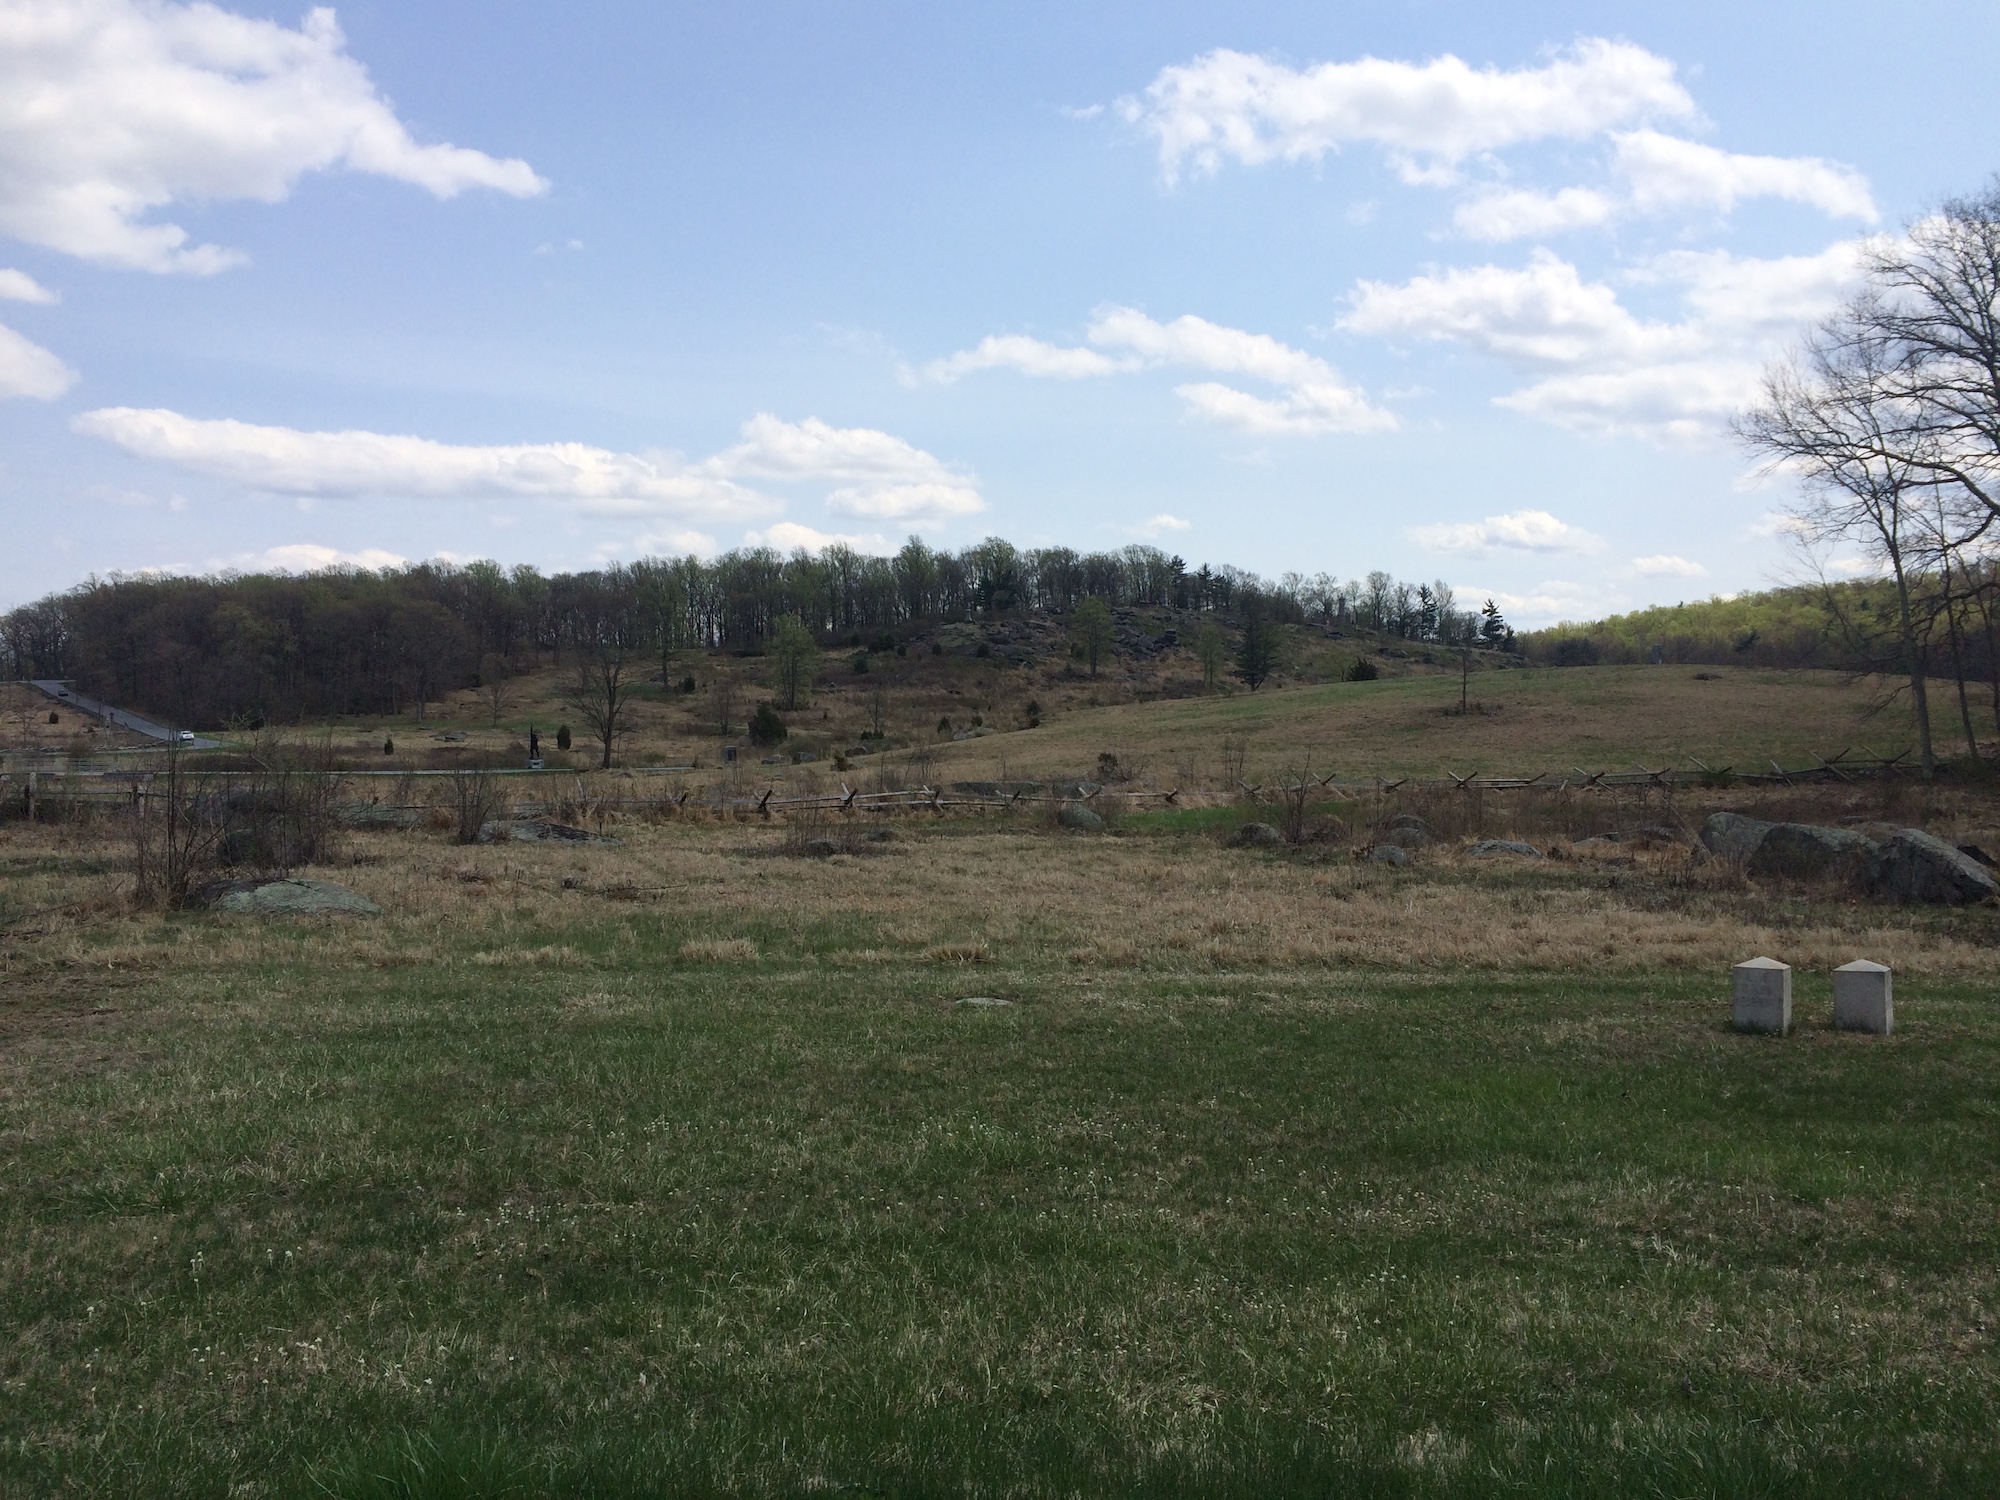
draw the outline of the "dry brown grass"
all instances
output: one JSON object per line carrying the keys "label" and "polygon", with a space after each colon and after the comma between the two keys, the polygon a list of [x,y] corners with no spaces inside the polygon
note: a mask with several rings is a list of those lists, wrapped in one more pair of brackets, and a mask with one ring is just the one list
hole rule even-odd
{"label": "dry brown grass", "polygon": [[219,916],[163,920],[124,909],[127,880],[107,854],[86,865],[58,830],[0,830],[0,857],[27,871],[8,888],[20,911],[0,960],[15,975],[289,961],[318,966],[592,964],[593,954],[665,929],[687,961],[726,963],[790,957],[847,964],[918,960],[939,964],[1068,964],[1165,972],[1365,966],[1414,971],[1714,970],[1758,952],[1817,969],[1866,956],[1912,975],[1985,975],[1996,969],[1994,913],[1910,911],[1857,902],[1829,891],[1754,886],[1723,866],[1695,867],[1685,847],[1624,845],[1542,862],[1467,858],[1454,844],[1421,851],[1407,871],[1369,865],[1342,847],[1285,854],[1227,849],[1209,836],[1060,837],[1023,822],[905,823],[903,835],[869,858],[786,858],[783,826],[623,823],[618,845],[455,847],[426,832],[357,835],[361,864],[307,872],[348,884],[384,907],[383,918],[274,924]]}

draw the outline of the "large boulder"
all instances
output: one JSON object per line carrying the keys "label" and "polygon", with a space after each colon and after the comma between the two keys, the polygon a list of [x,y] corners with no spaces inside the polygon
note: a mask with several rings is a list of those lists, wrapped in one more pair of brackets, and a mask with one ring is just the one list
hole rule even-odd
{"label": "large boulder", "polygon": [[1370,863],[1401,867],[1405,867],[1410,863],[1407,851],[1401,847],[1389,844],[1379,844],[1369,851],[1368,858]]}
{"label": "large boulder", "polygon": [[1747,863],[1756,852],[1765,835],[1774,824],[1732,812],[1716,812],[1706,819],[1699,833],[1700,842],[1710,855],[1717,858]]}
{"label": "large boulder", "polygon": [[271,880],[235,880],[218,882],[196,893],[196,903],[221,912],[243,915],[312,915],[328,914],[379,915],[380,907],[349,889],[333,883],[299,878]]}
{"label": "large boulder", "polygon": [[1903,829],[1892,836],[1875,851],[1862,872],[1863,887],[1875,896],[1895,901],[1958,905],[1981,901],[2000,895],[2000,885],[1984,867],[1949,843],[1915,829]]}
{"label": "large boulder", "polygon": [[1106,827],[1105,820],[1095,811],[1079,802],[1065,801],[1059,807],[1057,819],[1060,826],[1073,831],[1090,832],[1102,832]]}
{"label": "large boulder", "polygon": [[1247,822],[1240,826],[1230,840],[1232,845],[1238,847],[1271,847],[1283,844],[1283,837],[1280,831],[1272,825],[1260,822]]}
{"label": "large boulder", "polygon": [[1879,847],[1873,839],[1851,830],[1795,823],[1779,823],[1767,827],[1746,864],[1750,875],[1851,881],[1861,874]]}

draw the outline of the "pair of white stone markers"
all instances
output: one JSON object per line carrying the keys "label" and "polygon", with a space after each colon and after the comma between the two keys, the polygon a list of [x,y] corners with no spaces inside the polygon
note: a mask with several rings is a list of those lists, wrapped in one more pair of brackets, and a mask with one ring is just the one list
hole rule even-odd
{"label": "pair of white stone markers", "polygon": [[[1790,966],[1767,957],[1758,957],[1733,966],[1733,1018],[1735,1029],[1784,1035],[1791,1031],[1792,973]],[[1893,1029],[1892,971],[1886,966],[1860,959],[1833,970],[1835,1027],[1888,1035]]]}

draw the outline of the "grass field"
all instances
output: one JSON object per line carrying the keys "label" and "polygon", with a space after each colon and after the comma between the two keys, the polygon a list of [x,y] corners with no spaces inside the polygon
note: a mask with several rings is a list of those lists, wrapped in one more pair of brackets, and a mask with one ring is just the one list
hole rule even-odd
{"label": "grass field", "polygon": [[[0,857],[10,901],[0,1045],[0,1493],[276,1495],[798,1494],[987,1495],[1959,1495],[2000,1490],[2000,1048],[1991,911],[1901,912],[1689,868],[1680,850],[1496,867],[1443,851],[1396,871],[1327,851],[1230,851],[1209,834],[1138,820],[1122,836],[1084,839],[1003,822],[908,826],[870,857],[786,858],[783,830],[736,824],[626,825],[619,845],[455,849],[423,834],[359,835],[341,879],[385,904],[380,920],[310,923],[126,914],[104,848],[62,830],[7,828]],[[1726,963],[1759,950],[1799,964],[1800,1034],[1779,1042],[1727,1031]],[[1828,1031],[1827,968],[1864,953],[1897,965],[1899,1034],[1886,1040]]]}
{"label": "grass field", "polygon": [[[1469,713],[1457,714],[1461,686],[1455,672],[1397,661],[1379,682],[1288,685],[1205,694],[1170,664],[1093,680],[1060,660],[1022,669],[982,660],[918,656],[887,660],[859,678],[829,665],[808,706],[788,715],[793,734],[778,753],[812,750],[823,771],[838,751],[853,749],[879,713],[888,745],[934,751],[936,774],[959,779],[1090,775],[1103,753],[1159,785],[1235,787],[1238,774],[1265,782],[1306,764],[1347,777],[1567,773],[1579,764],[1594,770],[1691,763],[1764,772],[1774,759],[1794,769],[1842,751],[1915,754],[1908,706],[1882,681],[1826,672],[1660,666],[1496,670],[1487,662],[1469,679]],[[552,763],[594,767],[598,751],[580,737],[568,756],[553,750],[554,726],[576,716],[560,702],[561,674],[547,670],[512,681],[498,727],[486,699],[470,690],[433,706],[422,725],[410,717],[342,721],[331,733],[351,766],[388,770],[407,763],[442,766],[469,754],[517,765],[526,755],[527,725],[536,724]],[[617,763],[696,765],[715,775],[721,747],[706,691],[688,696],[651,684],[633,702]],[[756,681],[764,663],[689,655],[685,667],[704,681],[724,669],[741,677],[730,743],[739,742],[751,704],[771,694]],[[1941,755],[1960,754],[1963,743],[1942,706],[1936,720]],[[810,772],[745,764],[744,774],[781,780]],[[1975,727],[1991,739],[1992,711],[1974,705]],[[74,729],[30,725],[32,734],[74,736]],[[985,737],[953,741],[978,720]],[[852,769],[864,777],[881,759],[871,755]],[[1939,683],[1933,702],[1948,706],[1951,689]],[[1032,705],[1040,724],[1025,728]]]}

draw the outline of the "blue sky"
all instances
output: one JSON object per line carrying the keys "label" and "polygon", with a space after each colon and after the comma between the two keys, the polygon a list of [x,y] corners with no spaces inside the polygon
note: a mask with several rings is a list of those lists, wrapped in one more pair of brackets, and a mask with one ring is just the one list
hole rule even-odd
{"label": "blue sky", "polygon": [[945,546],[988,535],[1098,549],[1148,539],[1195,560],[1349,576],[1379,567],[1496,597],[1524,625],[1766,584],[1783,571],[1782,485],[1753,482],[1725,427],[1763,363],[1850,286],[1855,245],[2000,169],[2000,128],[1990,102],[2000,15],[1991,5],[1530,5],[355,4],[330,12],[89,0],[0,0],[0,497],[18,544],[0,558],[0,602],[17,603],[98,573],[486,557],[558,570],[657,552],[842,538],[886,549],[914,530]]}

